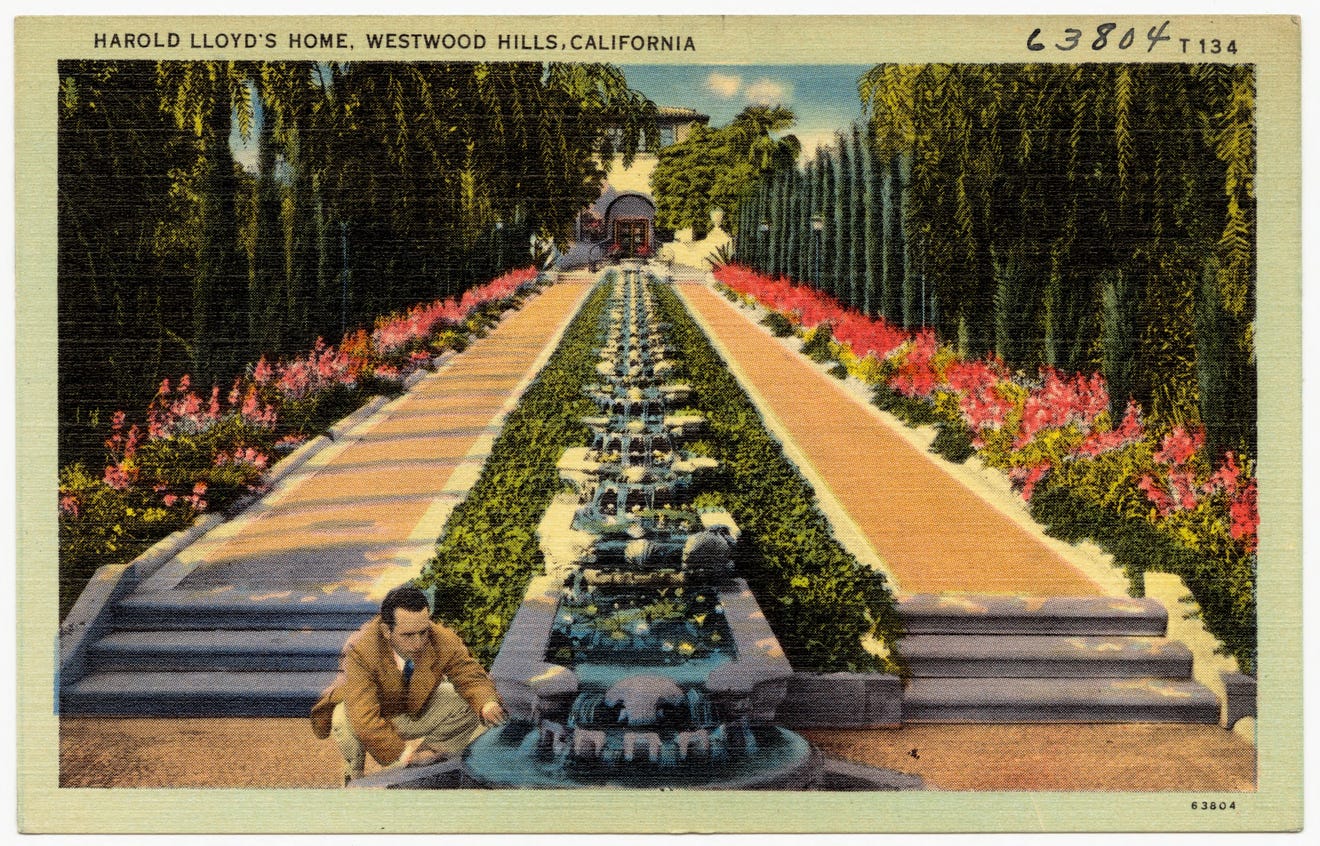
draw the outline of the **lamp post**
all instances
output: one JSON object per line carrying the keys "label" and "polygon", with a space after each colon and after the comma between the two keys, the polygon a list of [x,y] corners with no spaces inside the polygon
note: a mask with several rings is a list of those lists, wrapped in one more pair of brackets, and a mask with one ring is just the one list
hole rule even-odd
{"label": "lamp post", "polygon": [[813,280],[818,291],[821,287],[820,268],[824,222],[823,214],[812,214],[811,221],[811,227],[813,234]]}
{"label": "lamp post", "polygon": [[504,225],[502,219],[496,219],[494,225],[497,250],[496,275],[502,274],[502,232]]}
{"label": "lamp post", "polygon": [[767,252],[765,242],[766,237],[770,227],[768,222],[763,219],[758,226],[758,263],[761,265],[760,270],[767,272],[766,264]]}

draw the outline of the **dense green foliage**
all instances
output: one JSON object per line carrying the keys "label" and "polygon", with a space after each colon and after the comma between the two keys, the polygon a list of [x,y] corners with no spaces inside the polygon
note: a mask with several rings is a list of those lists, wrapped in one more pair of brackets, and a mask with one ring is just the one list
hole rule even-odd
{"label": "dense green foliage", "polygon": [[[686,381],[693,387],[695,404],[708,421],[709,432],[701,448],[719,461],[722,481],[718,488],[720,499],[742,529],[737,562],[795,670],[823,672],[880,669],[883,663],[860,647],[859,637],[870,632],[892,646],[902,627],[883,575],[859,564],[836,540],[824,515],[816,508],[813,490],[784,455],[781,447],[764,427],[759,414],[670,288],[656,285],[655,292],[662,317],[669,323],[668,337],[679,353]],[[898,669],[892,657],[884,669]]]}
{"label": "dense green foliage", "polygon": [[772,277],[786,276],[813,284],[845,304],[905,327],[932,326],[967,359],[992,354],[1029,374],[1046,365],[1073,372],[1101,371],[1109,382],[1113,416],[1121,416],[1129,399],[1137,399],[1147,419],[1167,425],[1204,423],[1211,454],[1255,453],[1255,79],[1250,65],[877,65],[858,82],[869,123],[864,134],[851,127],[800,169],[785,165],[767,172],[744,202],[739,231],[758,234],[739,237],[734,258]]}
{"label": "dense green foliage", "polygon": [[481,663],[490,666],[531,579],[544,569],[536,530],[547,506],[561,487],[556,464],[564,449],[585,443],[589,431],[580,420],[596,410],[582,389],[587,380],[593,377],[603,336],[603,315],[612,287],[612,276],[605,277],[568,328],[559,346],[507,419],[476,484],[448,519],[434,559],[428,563],[415,583],[432,593],[435,615],[458,632]]}
{"label": "dense green foliage", "polygon": [[189,373],[198,386],[228,385],[246,362],[305,349],[319,336],[332,343],[349,328],[413,303],[455,295],[511,266],[526,265],[530,240],[566,239],[579,209],[596,198],[604,168],[617,151],[626,165],[644,140],[656,141],[655,109],[612,65],[527,62],[473,63],[79,61],[60,63],[59,124],[58,270],[60,451],[62,463],[98,462],[105,426],[114,410],[145,407],[162,379]]}
{"label": "dense green foliage", "polygon": [[1073,543],[1091,537],[1122,567],[1131,581],[1133,595],[1144,594],[1143,574],[1149,570],[1179,575],[1187,585],[1200,608],[1204,626],[1220,640],[1245,673],[1256,673],[1257,642],[1254,568],[1250,559],[1242,556],[1226,562],[1214,551],[1194,549],[1178,542],[1145,519],[1117,514],[1081,497],[1062,485],[1046,483],[1031,499],[1031,514],[1054,536]]}
{"label": "dense green foliage", "polygon": [[709,229],[711,212],[717,208],[725,211],[724,228],[737,224],[742,200],[752,185],[768,170],[794,161],[801,146],[792,134],[776,139],[770,134],[789,128],[796,118],[788,108],[751,105],[724,127],[714,128],[696,125],[684,141],[661,149],[651,179],[652,191],[657,203],[656,225],[673,230],[691,227],[695,238],[703,238]]}

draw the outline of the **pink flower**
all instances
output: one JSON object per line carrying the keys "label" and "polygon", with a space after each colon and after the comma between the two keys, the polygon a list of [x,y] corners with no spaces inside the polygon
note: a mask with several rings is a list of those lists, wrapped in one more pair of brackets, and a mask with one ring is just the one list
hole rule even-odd
{"label": "pink flower", "polygon": [[1125,415],[1119,426],[1110,430],[1093,429],[1072,454],[1079,457],[1095,457],[1109,451],[1133,444],[1141,440],[1144,433],[1140,418],[1139,407],[1134,400],[1129,400]]}
{"label": "pink flower", "polygon": [[1182,426],[1175,426],[1173,430],[1163,438],[1160,450],[1155,453],[1154,457],[1156,461],[1172,467],[1180,466],[1186,463],[1204,444],[1204,431],[1198,428],[1189,434]]}
{"label": "pink flower", "polygon": [[264,385],[269,383],[273,377],[273,371],[271,367],[263,355],[253,371],[253,379],[259,385]]}
{"label": "pink flower", "polygon": [[1149,501],[1154,505],[1159,516],[1166,517],[1173,512],[1175,503],[1169,495],[1156,481],[1150,474],[1144,474],[1138,482],[1139,489],[1143,491]]}
{"label": "pink flower", "polygon": [[1181,510],[1191,510],[1197,506],[1196,484],[1193,472],[1186,468],[1175,468],[1169,472],[1169,485],[1172,496]]}
{"label": "pink flower", "polygon": [[1010,481],[1015,485],[1020,485],[1023,500],[1029,501],[1033,495],[1036,486],[1052,467],[1048,462],[1028,467],[1014,467],[1009,472]]}
{"label": "pink flower", "polygon": [[163,502],[166,507],[173,507],[178,501],[179,497],[173,493],[167,493],[162,498]]}
{"label": "pink flower", "polygon": [[115,490],[122,491],[128,489],[131,485],[133,480],[130,473],[126,471],[121,465],[112,465],[106,467],[103,479],[106,484]]}
{"label": "pink flower", "polygon": [[890,387],[910,398],[930,398],[938,382],[933,366],[933,360],[938,346],[933,330],[928,328],[922,330],[913,338],[903,362],[888,383]]}
{"label": "pink flower", "polygon": [[65,494],[60,497],[59,502],[59,506],[60,516],[69,519],[75,519],[79,517],[80,511],[80,502],[78,497],[73,494]]}

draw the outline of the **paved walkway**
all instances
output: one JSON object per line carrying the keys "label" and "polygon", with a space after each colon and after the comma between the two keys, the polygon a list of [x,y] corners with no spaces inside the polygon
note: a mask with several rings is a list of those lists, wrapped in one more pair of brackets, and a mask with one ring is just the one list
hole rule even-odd
{"label": "paved walkway", "polygon": [[[1255,749],[1245,740],[1216,726],[1158,724],[1104,725],[930,725],[874,730],[809,731],[803,733],[828,755],[923,776],[929,788],[948,790],[1152,791],[1221,792],[1256,790]],[[59,747],[61,788],[338,788],[342,763],[332,742],[315,739],[305,719],[176,719],[63,717]],[[368,758],[368,775],[379,770]],[[200,766],[198,749],[208,750]]]}
{"label": "paved walkway", "polygon": [[313,602],[322,597],[344,599],[355,593],[376,601],[390,588],[411,578],[430,556],[447,517],[474,482],[507,413],[547,359],[562,330],[581,303],[590,284],[585,277],[560,282],[537,295],[446,366],[426,378],[278,484],[264,500],[194,544],[142,586],[142,591],[169,590],[234,597],[245,592],[252,601]]}
{"label": "paved walkway", "polygon": [[892,575],[901,594],[952,592],[1069,596],[1101,595],[1101,588],[1035,537],[940,468],[927,454],[913,446],[807,358],[789,349],[706,285],[684,284],[676,286],[695,316],[728,354],[730,367],[773,419],[772,424],[782,427]]}

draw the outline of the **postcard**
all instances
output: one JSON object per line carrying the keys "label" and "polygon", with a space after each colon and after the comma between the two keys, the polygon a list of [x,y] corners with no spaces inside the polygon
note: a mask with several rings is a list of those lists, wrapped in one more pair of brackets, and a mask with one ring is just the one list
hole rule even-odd
{"label": "postcard", "polygon": [[478,833],[1290,831],[1302,826],[1300,23],[1289,17],[1141,14],[1048,16],[30,17],[16,19],[19,825],[24,832]]}

